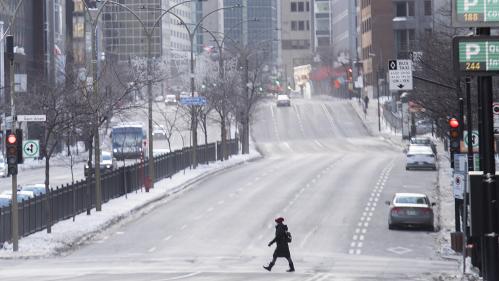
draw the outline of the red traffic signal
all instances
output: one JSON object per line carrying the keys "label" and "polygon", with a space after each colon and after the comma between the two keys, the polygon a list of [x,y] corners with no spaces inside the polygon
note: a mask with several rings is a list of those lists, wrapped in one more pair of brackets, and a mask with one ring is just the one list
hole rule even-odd
{"label": "red traffic signal", "polygon": [[453,118],[449,119],[449,124],[450,128],[455,129],[459,128],[459,122],[456,118]]}
{"label": "red traffic signal", "polygon": [[7,142],[10,144],[15,144],[17,140],[17,138],[15,134],[10,134],[7,138]]}

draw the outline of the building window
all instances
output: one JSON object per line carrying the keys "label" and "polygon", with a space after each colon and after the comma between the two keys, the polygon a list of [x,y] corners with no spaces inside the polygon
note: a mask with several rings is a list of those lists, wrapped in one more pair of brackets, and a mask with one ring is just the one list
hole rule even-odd
{"label": "building window", "polygon": [[305,10],[304,7],[304,2],[298,2],[298,12],[303,12]]}
{"label": "building window", "polygon": [[306,22],[306,30],[310,30],[310,25],[308,19]]}
{"label": "building window", "polygon": [[302,31],[305,30],[305,22],[303,21],[299,21],[298,24],[298,30]]}
{"label": "building window", "polygon": [[414,1],[404,1],[402,2],[397,2],[395,3],[395,7],[396,17],[411,17],[415,16],[415,5]]}
{"label": "building window", "polygon": [[291,24],[291,29],[292,31],[296,31],[297,29],[297,24],[298,26],[297,21],[292,21]]}
{"label": "building window", "polygon": [[291,2],[291,12],[296,12],[297,10],[297,3],[295,2]]}
{"label": "building window", "polygon": [[409,52],[416,48],[415,43],[415,30],[413,29],[404,29],[402,30],[396,30],[395,32],[395,36],[397,52],[397,57],[400,58],[408,58]]}
{"label": "building window", "polygon": [[427,16],[431,16],[432,14],[432,4],[431,0],[425,0],[424,5],[424,15]]}
{"label": "building window", "polygon": [[306,11],[309,12],[310,10],[310,4],[307,0],[306,5]]}

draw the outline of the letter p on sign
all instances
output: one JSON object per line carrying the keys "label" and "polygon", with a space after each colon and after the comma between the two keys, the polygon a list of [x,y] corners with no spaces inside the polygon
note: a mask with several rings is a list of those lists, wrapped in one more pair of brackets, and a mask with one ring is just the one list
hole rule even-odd
{"label": "letter p on sign", "polygon": [[471,56],[475,56],[479,54],[480,52],[480,48],[479,44],[472,43],[468,43],[467,45],[466,43],[466,60],[471,60]]}
{"label": "letter p on sign", "polygon": [[469,8],[472,7],[476,6],[478,4],[478,0],[464,0],[464,10],[465,12],[469,11]]}

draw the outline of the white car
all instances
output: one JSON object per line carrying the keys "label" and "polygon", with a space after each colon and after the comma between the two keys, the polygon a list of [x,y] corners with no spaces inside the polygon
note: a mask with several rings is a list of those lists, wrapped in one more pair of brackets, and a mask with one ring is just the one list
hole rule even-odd
{"label": "white car", "polygon": [[406,170],[415,169],[427,169],[436,170],[436,156],[430,146],[414,145],[410,145],[407,152],[406,157]]}
{"label": "white car", "polygon": [[165,100],[165,104],[170,105],[172,105],[177,104],[177,100],[175,95],[173,95],[169,94],[171,95],[166,95]]}
{"label": "white car", "polygon": [[290,100],[289,96],[281,94],[277,96],[277,102],[276,100],[277,106],[291,106]]}
{"label": "white car", "polygon": [[37,196],[42,195],[46,193],[45,184],[26,184],[28,185],[23,185],[20,190],[23,191],[33,192],[35,196]]}
{"label": "white car", "polygon": [[154,126],[153,129],[153,133],[152,131],[153,138],[158,139],[162,139],[166,138],[166,131],[163,127],[159,126]]}

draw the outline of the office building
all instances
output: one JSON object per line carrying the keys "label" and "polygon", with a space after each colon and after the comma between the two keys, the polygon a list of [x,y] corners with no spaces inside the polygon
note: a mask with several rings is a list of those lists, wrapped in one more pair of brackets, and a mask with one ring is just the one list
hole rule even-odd
{"label": "office building", "polygon": [[271,64],[275,66],[279,63],[280,59],[279,46],[279,19],[280,15],[279,10],[279,0],[224,0],[225,7],[234,6],[238,4],[243,4],[242,8],[228,9],[224,11],[224,32],[231,40],[225,40],[240,49],[246,47],[246,49],[253,53],[259,51],[264,58]]}
{"label": "office building", "polygon": [[288,85],[292,87],[294,74],[293,73],[294,67],[311,64],[313,60],[313,32],[314,34],[312,19],[312,1],[306,0],[302,1],[292,0],[282,0],[280,9],[281,15],[281,41],[282,63],[282,68],[284,71],[284,75]]}

